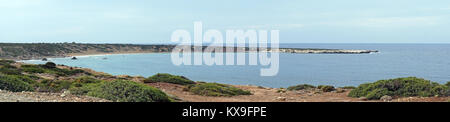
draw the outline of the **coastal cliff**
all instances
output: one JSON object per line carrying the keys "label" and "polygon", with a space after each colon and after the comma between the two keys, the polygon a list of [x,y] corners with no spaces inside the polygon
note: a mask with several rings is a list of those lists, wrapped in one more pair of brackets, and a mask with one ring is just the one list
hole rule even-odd
{"label": "coastal cliff", "polygon": [[[153,45],[121,44],[91,44],[69,43],[0,43],[0,58],[5,59],[23,60],[34,59],[39,59],[53,57],[64,57],[81,55],[104,54],[131,53],[160,53],[171,52],[177,45]],[[334,49],[322,49],[300,48],[281,48],[277,50],[267,49],[253,49],[246,47],[241,48],[231,47],[234,52],[245,51],[243,52],[260,51],[271,51],[283,53],[289,53],[312,54],[364,54],[368,53],[379,52],[375,50],[356,50]],[[202,46],[202,50],[206,50],[206,46]],[[229,47],[221,47],[225,49],[226,48],[231,48]],[[190,48],[194,48],[193,46]]]}

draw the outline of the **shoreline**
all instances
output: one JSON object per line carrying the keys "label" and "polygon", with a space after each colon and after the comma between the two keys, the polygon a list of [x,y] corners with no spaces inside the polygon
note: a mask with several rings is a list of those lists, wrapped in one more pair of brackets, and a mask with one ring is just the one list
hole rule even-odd
{"label": "shoreline", "polygon": [[[124,54],[156,53],[165,53],[172,52],[178,45],[147,45],[125,44],[90,44],[68,43],[0,43],[0,58],[4,59],[17,60],[40,60],[46,58],[61,58],[77,56],[96,55]],[[227,50],[233,52],[265,52],[269,51],[281,53],[309,54],[367,54],[380,51],[376,50],[352,49],[334,49],[312,48],[281,48],[275,49],[254,47],[256,48],[248,47],[213,47],[211,48]],[[202,52],[209,47],[205,46],[198,47],[192,46],[187,47],[182,47],[187,49],[200,48]]]}
{"label": "shoreline", "polygon": [[[116,55],[127,55],[140,54],[144,54],[169,53],[171,52],[162,52],[142,51],[132,51],[130,52],[114,52],[108,53],[98,52],[88,53],[90,52],[82,53],[73,53],[67,54],[63,56],[50,56],[34,57],[30,59],[20,59],[22,58],[16,59],[7,59],[10,60],[18,61],[37,60],[41,60],[45,58],[47,59],[56,58],[60,58],[81,57],[99,56]],[[274,52],[282,53],[303,54],[366,54],[379,53],[379,51],[375,50],[353,50],[333,49],[318,49],[314,51],[312,51],[308,49],[300,49],[301,51],[289,49],[285,48],[286,49],[274,50]],[[246,51],[243,53],[249,53],[252,51]],[[237,52],[232,52],[235,53],[239,53]]]}

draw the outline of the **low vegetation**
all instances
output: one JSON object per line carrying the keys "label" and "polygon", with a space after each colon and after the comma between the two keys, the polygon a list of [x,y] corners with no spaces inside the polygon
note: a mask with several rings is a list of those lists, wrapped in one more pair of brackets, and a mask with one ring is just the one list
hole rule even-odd
{"label": "low vegetation", "polygon": [[353,97],[365,97],[372,100],[376,99],[380,99],[381,97],[386,95],[391,96],[407,97],[414,96],[428,97],[435,96],[450,96],[450,91],[448,86],[426,80],[421,78],[411,77],[406,78],[400,78],[385,80],[381,80],[373,83],[369,83],[363,84],[358,87],[350,92],[348,96]]}
{"label": "low vegetation", "polygon": [[29,73],[42,73],[55,74],[58,76],[70,76],[82,73],[88,73],[83,70],[79,69],[66,69],[56,68],[56,65],[53,65],[55,64],[50,62],[43,65],[22,65],[21,68],[24,72]]}
{"label": "low vegetation", "polygon": [[[112,101],[125,102],[168,102],[173,100],[168,95],[156,88],[140,83],[132,81],[133,77],[127,77],[121,78],[106,74],[91,74],[89,70],[75,69],[61,66],[51,62],[41,65],[34,65],[22,64],[9,60],[0,60],[0,89],[15,92],[29,91],[46,92],[63,92],[67,90],[72,94],[77,95],[85,95],[107,99]],[[411,77],[407,78],[401,78],[385,80],[381,80],[373,83],[362,84],[357,87],[342,87],[336,90],[335,87],[322,85],[317,87],[312,85],[304,84],[293,86],[286,89],[279,89],[279,93],[296,90],[305,90],[309,89],[320,90],[324,92],[337,91],[344,89],[353,89],[347,96],[356,98],[365,97],[372,100],[379,99],[384,96],[400,97],[419,96],[425,97],[444,96],[450,96],[450,82],[443,84],[433,82],[421,78]],[[216,83],[195,82],[185,77],[166,74],[157,74],[144,80],[144,83],[150,83],[161,82],[184,85],[185,90],[198,95],[209,96],[226,96],[251,95],[251,92],[228,85]]]}
{"label": "low vegetation", "polygon": [[195,84],[195,82],[183,76],[177,76],[165,73],[159,73],[155,75],[148,78],[144,80],[144,83],[151,83],[162,82],[176,84],[184,85]]}
{"label": "low vegetation", "polygon": [[199,83],[195,84],[192,84],[187,86],[185,90],[193,93],[198,95],[209,96],[214,96],[218,97],[223,96],[228,96],[247,95],[251,95],[251,92],[249,91],[244,90],[228,85],[216,83]]}
{"label": "low vegetation", "polygon": [[33,85],[28,82],[30,81],[25,81],[17,76],[9,75],[0,75],[0,89],[15,92],[30,91],[34,91]]}
{"label": "low vegetation", "polygon": [[[169,102],[170,100],[166,94],[158,89],[139,83],[131,81],[123,80],[104,81],[97,78],[92,74],[80,69],[68,69],[58,68],[56,64],[51,62],[41,65],[21,65],[17,67],[13,65],[14,61],[6,60],[0,60],[0,89],[15,92],[29,91],[46,92],[54,92],[61,93],[67,90],[76,95],[85,95],[102,98],[114,101],[123,102]],[[55,79],[41,78],[33,74],[40,74],[42,73],[57,76]],[[59,80],[57,79],[62,76],[66,76],[65,79],[69,78],[68,80]],[[120,79],[116,77],[110,77],[113,79]],[[76,74],[75,78],[70,78]]]}
{"label": "low vegetation", "polygon": [[286,89],[290,91],[303,90],[308,89],[312,89],[317,88],[315,86],[307,84],[299,84],[301,85],[291,86]]}
{"label": "low vegetation", "polygon": [[343,86],[345,87],[340,87],[338,88],[345,89],[355,89],[357,87],[353,86]]}
{"label": "low vegetation", "polygon": [[324,92],[330,92],[336,90],[334,87],[335,86],[323,85],[319,85],[317,88]]}
{"label": "low vegetation", "polygon": [[131,81],[121,80],[116,80],[110,82],[92,83],[85,86],[79,88],[79,90],[84,90],[82,91],[75,91],[76,93],[80,93],[95,97],[102,98],[114,101],[121,102],[170,102],[169,98],[165,93],[158,89],[142,84]]}
{"label": "low vegetation", "polygon": [[44,79],[46,80],[42,80],[37,86],[37,91],[42,92],[61,92],[70,88],[72,84],[72,82],[71,81],[59,80],[52,80]]}
{"label": "low vegetation", "polygon": [[299,84],[301,85],[291,86],[286,89],[290,91],[305,90],[318,89],[324,92],[330,92],[336,90],[334,87],[334,86],[325,85],[321,85],[317,86],[318,87],[312,85],[306,84]]}

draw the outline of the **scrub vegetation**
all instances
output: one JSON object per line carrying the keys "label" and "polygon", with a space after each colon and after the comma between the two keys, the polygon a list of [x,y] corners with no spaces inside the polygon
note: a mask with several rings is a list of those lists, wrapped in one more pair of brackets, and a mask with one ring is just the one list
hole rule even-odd
{"label": "scrub vegetation", "polygon": [[398,78],[394,79],[382,80],[372,83],[363,84],[358,87],[350,92],[348,96],[353,97],[365,97],[372,100],[376,99],[380,99],[382,97],[386,95],[391,96],[402,97],[419,96],[423,97],[442,96],[450,96],[450,91],[448,85],[441,85],[441,84],[420,78],[412,77],[405,78]]}

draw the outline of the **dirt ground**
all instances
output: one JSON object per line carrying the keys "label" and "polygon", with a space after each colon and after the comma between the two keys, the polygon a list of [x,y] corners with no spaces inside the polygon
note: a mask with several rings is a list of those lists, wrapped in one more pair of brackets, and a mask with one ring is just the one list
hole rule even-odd
{"label": "dirt ground", "polygon": [[[190,92],[184,91],[184,86],[180,85],[165,83],[151,83],[147,85],[149,85],[160,89],[170,95],[175,96],[183,102],[384,102],[377,100],[367,100],[356,98],[347,97],[347,95],[350,91],[350,89],[342,89],[341,94],[335,91],[331,92],[323,92],[315,90],[286,91],[285,93],[279,93],[280,89],[276,88],[267,88],[255,86],[234,86],[242,89],[250,91],[254,95],[245,95],[229,97],[212,97],[196,95]],[[409,97],[405,98],[394,98],[391,102],[448,102],[450,99],[450,97]]]}

